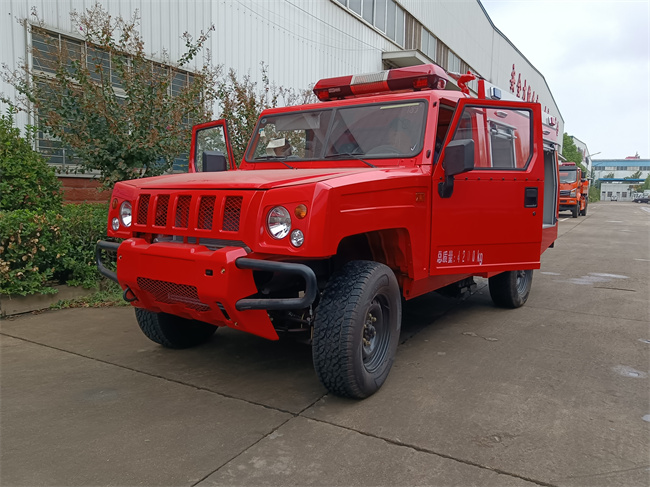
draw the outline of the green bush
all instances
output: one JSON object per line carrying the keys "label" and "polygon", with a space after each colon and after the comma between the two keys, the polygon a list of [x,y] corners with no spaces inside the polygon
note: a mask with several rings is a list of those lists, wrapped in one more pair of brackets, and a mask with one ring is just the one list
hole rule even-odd
{"label": "green bush", "polygon": [[58,284],[80,285],[87,288],[95,286],[101,277],[96,268],[94,260],[95,242],[101,238],[106,238],[107,206],[97,204],[65,205],[60,212],[54,211],[37,212],[30,210],[20,210],[0,212],[0,293],[4,294],[25,295],[39,293],[47,294],[55,292],[53,285]]}
{"label": "green bush", "polygon": [[57,264],[65,253],[62,243],[61,234],[61,229],[63,217],[55,211],[40,213],[30,210],[16,210],[7,212],[0,212],[0,293],[23,295],[38,293],[45,293],[50,294],[55,292],[50,283],[56,271]]}
{"label": "green bush", "polygon": [[21,137],[19,129],[13,126],[12,111],[9,115],[0,115],[0,211],[7,211],[23,209],[30,210],[57,210],[61,208],[62,201],[61,184],[56,175],[54,169],[48,166],[44,158],[32,149],[29,140]]}
{"label": "green bush", "polygon": [[95,204],[90,203],[77,205],[66,205],[63,209],[64,230],[63,235],[65,254],[63,258],[62,274],[56,277],[70,285],[91,287],[97,283],[100,277],[95,261],[95,247],[98,240],[107,238],[106,232],[107,228],[108,212],[107,204]]}

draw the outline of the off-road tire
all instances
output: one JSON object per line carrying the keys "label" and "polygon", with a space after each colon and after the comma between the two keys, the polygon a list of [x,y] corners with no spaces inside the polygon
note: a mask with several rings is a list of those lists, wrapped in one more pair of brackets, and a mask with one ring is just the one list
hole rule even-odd
{"label": "off-road tire", "polygon": [[577,218],[579,213],[579,205],[576,204],[571,210],[573,219],[574,218]]}
{"label": "off-road tire", "polygon": [[490,295],[495,305],[506,308],[517,308],[522,306],[527,300],[532,286],[533,270],[527,270],[523,271],[508,271],[489,278],[488,282]]}
{"label": "off-road tire", "polygon": [[402,302],[398,283],[393,271],[383,264],[370,261],[351,261],[329,278],[316,311],[312,346],[314,367],[320,382],[332,393],[339,396],[360,399],[370,396],[380,388],[386,379],[392,366],[399,340]]}
{"label": "off-road tire", "polygon": [[138,324],[143,333],[151,340],[167,348],[176,349],[180,349],[192,347],[205,342],[216,332],[217,327],[207,323],[183,318],[165,313],[156,313],[136,307],[135,312]]}

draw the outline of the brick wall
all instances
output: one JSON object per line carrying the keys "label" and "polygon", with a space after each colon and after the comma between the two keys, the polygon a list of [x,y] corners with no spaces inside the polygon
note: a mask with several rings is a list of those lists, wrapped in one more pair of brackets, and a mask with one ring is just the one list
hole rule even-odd
{"label": "brick wall", "polygon": [[99,191],[100,185],[99,181],[95,179],[86,178],[64,177],[60,177],[64,194],[64,203],[71,203],[96,202],[108,202],[111,195],[111,191]]}

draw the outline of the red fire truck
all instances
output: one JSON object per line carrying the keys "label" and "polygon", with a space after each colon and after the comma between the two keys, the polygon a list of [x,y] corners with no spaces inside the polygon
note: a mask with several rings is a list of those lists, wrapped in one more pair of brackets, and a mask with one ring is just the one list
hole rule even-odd
{"label": "red fire truck", "polygon": [[559,169],[560,188],[559,197],[559,211],[564,211],[568,210],[572,212],[572,217],[577,219],[578,215],[586,216],[588,204],[588,196],[589,184],[587,179],[583,177],[582,171],[573,161],[560,164]]}
{"label": "red fire truck", "polygon": [[[540,268],[540,256],[557,237],[557,163],[555,130],[544,130],[540,104],[501,99],[499,90],[479,80],[480,97],[472,98],[466,84],[471,75],[460,76],[457,89],[446,72],[433,64],[320,80],[313,89],[320,103],[265,110],[261,115],[242,161],[235,165],[224,119],[193,127],[189,172],[116,183],[111,199],[107,234],[117,241],[99,241],[96,254],[99,271],[120,284],[146,337],[168,348],[189,347],[208,340],[217,329],[224,326],[276,340],[283,333],[302,334],[312,344],[314,368],[327,390],[342,397],[365,398],[381,388],[391,368],[400,335],[402,302],[436,290],[468,289],[474,275],[489,279],[489,292],[497,306],[516,308],[527,302],[534,269]],[[117,272],[112,272],[102,263],[106,249],[117,253]]]}

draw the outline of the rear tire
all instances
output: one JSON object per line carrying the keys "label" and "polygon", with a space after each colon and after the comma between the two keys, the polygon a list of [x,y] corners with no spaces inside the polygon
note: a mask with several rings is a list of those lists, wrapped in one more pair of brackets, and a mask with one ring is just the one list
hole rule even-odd
{"label": "rear tire", "polygon": [[376,392],[386,380],[393,363],[398,343],[401,326],[401,296],[396,277],[390,268],[380,263],[369,261],[351,261],[329,279],[316,312],[312,346],[314,367],[320,381],[330,392],[339,396],[360,399],[366,398]]}
{"label": "rear tire", "polygon": [[488,279],[490,295],[496,306],[508,308],[517,308],[522,306],[527,300],[532,286],[533,270],[523,270],[519,271],[508,271],[492,277]]}
{"label": "rear tire", "polygon": [[192,347],[205,342],[216,332],[217,327],[208,323],[183,318],[173,315],[165,313],[156,313],[136,307],[135,312],[137,321],[143,333],[151,340],[167,348],[176,349],[180,349]]}

